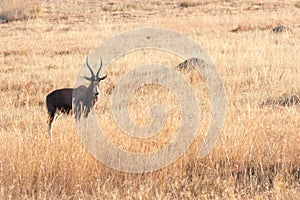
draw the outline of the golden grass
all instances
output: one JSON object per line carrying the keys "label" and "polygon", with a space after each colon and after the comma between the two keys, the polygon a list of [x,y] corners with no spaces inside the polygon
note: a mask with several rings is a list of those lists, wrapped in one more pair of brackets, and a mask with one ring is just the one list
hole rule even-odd
{"label": "golden grass", "polygon": [[[299,199],[300,193],[299,171],[300,161],[300,124],[299,105],[288,107],[260,105],[268,98],[276,98],[284,94],[299,94],[300,88],[299,23],[295,17],[298,11],[293,1],[287,3],[273,0],[259,5],[250,1],[238,4],[233,1],[218,3],[211,0],[199,6],[196,1],[187,1],[190,6],[183,8],[177,2],[167,1],[160,3],[156,1],[136,5],[131,1],[90,1],[76,0],[70,1],[45,1],[41,3],[41,10],[37,18],[0,25],[0,146],[0,199],[153,199]],[[204,83],[200,76],[193,71],[181,72],[196,92],[200,105],[198,136],[184,156],[170,166],[155,172],[142,174],[129,174],[110,169],[93,158],[81,143],[72,117],[61,117],[54,126],[52,143],[47,136],[45,97],[53,89],[72,86],[87,54],[104,40],[122,31],[145,26],[153,26],[172,29],[186,34],[202,45],[215,62],[224,81],[228,104],[226,120],[220,140],[208,157],[201,159],[196,158],[210,119],[209,97]],[[101,97],[95,109],[99,122],[110,140],[121,148],[135,152],[149,152],[160,148],[173,138],[180,121],[180,114],[177,100],[171,91],[161,87],[150,85],[137,91],[130,101],[130,115],[136,124],[144,125],[149,122],[149,108],[154,103],[161,103],[168,111],[168,120],[162,132],[148,140],[139,140],[132,138],[121,132],[113,122],[110,109],[110,92],[117,81],[128,69],[142,63],[157,62],[174,67],[181,61],[178,57],[158,51],[131,53],[117,60],[107,69],[108,78],[101,85]],[[274,27],[280,24],[290,27],[294,31],[274,34],[268,29],[260,29],[260,27]],[[234,33],[230,31],[238,26],[251,28]],[[160,94],[153,97],[152,93]]]}

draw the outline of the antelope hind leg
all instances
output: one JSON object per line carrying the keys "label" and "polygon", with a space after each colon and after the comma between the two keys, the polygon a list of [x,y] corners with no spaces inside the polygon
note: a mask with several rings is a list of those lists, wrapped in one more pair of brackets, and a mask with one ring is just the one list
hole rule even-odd
{"label": "antelope hind leg", "polygon": [[55,114],[53,113],[54,114],[49,114],[48,121],[48,133],[51,140],[52,138],[52,127],[54,122]]}

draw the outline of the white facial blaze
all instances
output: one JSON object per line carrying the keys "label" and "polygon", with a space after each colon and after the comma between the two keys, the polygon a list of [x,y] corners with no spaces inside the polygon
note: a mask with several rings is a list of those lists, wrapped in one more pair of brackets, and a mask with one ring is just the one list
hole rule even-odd
{"label": "white facial blaze", "polygon": [[93,95],[96,96],[99,94],[98,83],[96,80],[93,84],[94,84],[93,87]]}

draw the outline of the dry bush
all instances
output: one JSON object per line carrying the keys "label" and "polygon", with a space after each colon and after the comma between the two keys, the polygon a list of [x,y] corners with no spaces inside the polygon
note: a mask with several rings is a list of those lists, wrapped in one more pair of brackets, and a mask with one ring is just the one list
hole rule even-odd
{"label": "dry bush", "polygon": [[2,22],[6,22],[18,20],[24,20],[32,18],[35,18],[40,11],[41,7],[41,0],[4,0],[0,2],[0,20],[2,20]]}

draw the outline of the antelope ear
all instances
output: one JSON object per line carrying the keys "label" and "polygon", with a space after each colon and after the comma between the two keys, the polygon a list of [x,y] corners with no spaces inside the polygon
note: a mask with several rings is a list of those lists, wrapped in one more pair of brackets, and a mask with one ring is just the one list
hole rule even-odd
{"label": "antelope ear", "polygon": [[107,75],[105,73],[105,75],[99,78],[99,81],[106,79]]}
{"label": "antelope ear", "polygon": [[91,81],[92,79],[93,78],[84,76],[84,79]]}

